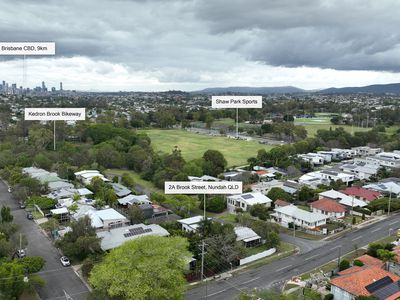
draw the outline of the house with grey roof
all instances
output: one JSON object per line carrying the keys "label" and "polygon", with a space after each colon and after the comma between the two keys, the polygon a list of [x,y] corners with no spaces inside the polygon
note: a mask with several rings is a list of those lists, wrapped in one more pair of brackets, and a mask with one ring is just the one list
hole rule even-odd
{"label": "house with grey roof", "polygon": [[169,236],[169,232],[162,227],[156,224],[151,224],[147,225],[143,224],[134,224],[136,225],[125,226],[127,227],[114,228],[107,231],[101,231],[96,233],[97,237],[101,240],[100,244],[103,251],[111,250],[120,246],[124,243],[128,241],[136,239],[141,237],[150,235],[163,236]]}

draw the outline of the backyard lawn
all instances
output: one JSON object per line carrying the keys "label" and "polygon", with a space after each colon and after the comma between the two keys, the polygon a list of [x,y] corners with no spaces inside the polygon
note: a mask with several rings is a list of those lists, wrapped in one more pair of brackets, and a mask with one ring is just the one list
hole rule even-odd
{"label": "backyard lawn", "polygon": [[255,141],[249,141],[229,139],[225,137],[218,137],[195,133],[177,129],[171,129],[167,130],[163,129],[150,129],[146,130],[142,130],[151,138],[152,144],[155,150],[165,153],[171,153],[174,147],[178,146],[181,151],[183,156],[187,161],[202,157],[205,151],[211,149],[221,151],[228,162],[228,166],[239,166],[247,163],[247,158],[256,156],[259,149],[270,150],[273,146],[260,144]]}

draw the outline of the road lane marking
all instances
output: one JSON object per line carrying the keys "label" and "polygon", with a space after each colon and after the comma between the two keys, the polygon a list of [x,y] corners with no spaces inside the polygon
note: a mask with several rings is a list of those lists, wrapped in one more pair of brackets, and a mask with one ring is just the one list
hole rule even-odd
{"label": "road lane marking", "polygon": [[380,228],[377,228],[371,231],[371,233],[373,233],[378,231],[382,229],[382,227],[378,227]]}
{"label": "road lane marking", "polygon": [[389,224],[389,225],[393,225],[397,223],[399,221],[395,220],[397,221],[394,221],[390,223]]}
{"label": "road lane marking", "polygon": [[353,239],[351,240],[354,241],[360,239],[364,236],[361,235],[360,236]]}
{"label": "road lane marking", "polygon": [[332,248],[330,249],[332,250],[336,250],[334,249],[341,248],[343,246],[339,245],[337,246],[336,246]]}
{"label": "road lane marking", "polygon": [[288,265],[288,266],[283,267],[279,269],[276,269],[276,272],[278,272],[288,268],[292,267],[292,265]]}
{"label": "road lane marking", "polygon": [[315,254],[317,255],[314,255],[310,257],[305,259],[307,261],[319,256],[319,254]]}
{"label": "road lane marking", "polygon": [[222,290],[221,290],[217,292],[210,294],[208,294],[208,297],[214,296],[218,294],[222,293],[228,290],[229,289],[224,289]]}
{"label": "road lane marking", "polygon": [[240,285],[246,284],[254,281],[260,278],[261,277],[256,277],[254,278],[244,282],[240,283]]}

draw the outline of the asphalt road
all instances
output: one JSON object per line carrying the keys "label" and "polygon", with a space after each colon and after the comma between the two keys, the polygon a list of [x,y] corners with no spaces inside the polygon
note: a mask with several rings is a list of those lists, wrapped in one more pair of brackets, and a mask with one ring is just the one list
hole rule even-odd
{"label": "asphalt road", "polygon": [[389,235],[389,229],[396,230],[400,227],[400,215],[396,214],[382,221],[345,234],[334,241],[323,243],[320,247],[305,251],[299,255],[289,257],[269,264],[264,266],[237,274],[225,280],[208,282],[207,285],[201,286],[188,290],[185,295],[185,299],[191,300],[204,299],[212,300],[216,299],[220,300],[233,299],[243,291],[254,289],[270,289],[280,285],[285,281],[292,277],[312,270],[333,260],[338,258],[339,254],[345,254],[354,250],[355,245],[360,248],[372,242]]}
{"label": "asphalt road", "polygon": [[49,239],[45,237],[36,224],[32,221],[27,219],[25,210],[19,208],[18,204],[7,190],[7,186],[0,179],[0,205],[5,205],[10,206],[14,217],[14,223],[20,225],[20,230],[28,238],[28,245],[26,251],[27,256],[41,256],[46,260],[46,264],[43,270],[38,273],[46,282],[46,286],[42,288],[38,289],[39,296],[44,300],[51,300],[66,299],[64,291],[68,294],[75,300],[85,300],[89,292],[87,288],[71,267],[62,267],[59,259],[60,255],[56,248],[52,244]]}

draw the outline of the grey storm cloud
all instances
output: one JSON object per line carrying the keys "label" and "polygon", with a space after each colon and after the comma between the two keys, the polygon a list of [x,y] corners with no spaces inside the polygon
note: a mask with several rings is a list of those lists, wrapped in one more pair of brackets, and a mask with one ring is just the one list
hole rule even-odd
{"label": "grey storm cloud", "polygon": [[171,70],[185,70],[176,80],[180,81],[201,80],[197,72],[217,70],[233,64],[240,57],[245,60],[254,61],[273,66],[297,67],[302,66],[350,70],[400,71],[400,2],[395,0],[351,0],[347,1],[311,0],[211,0],[176,0],[172,1],[150,0],[145,1],[131,0],[40,1],[25,0],[17,2],[2,1],[0,15],[1,41],[55,41],[57,45],[57,54],[64,57],[83,56],[123,64],[135,70],[166,70],[159,76],[162,81],[171,74]]}

